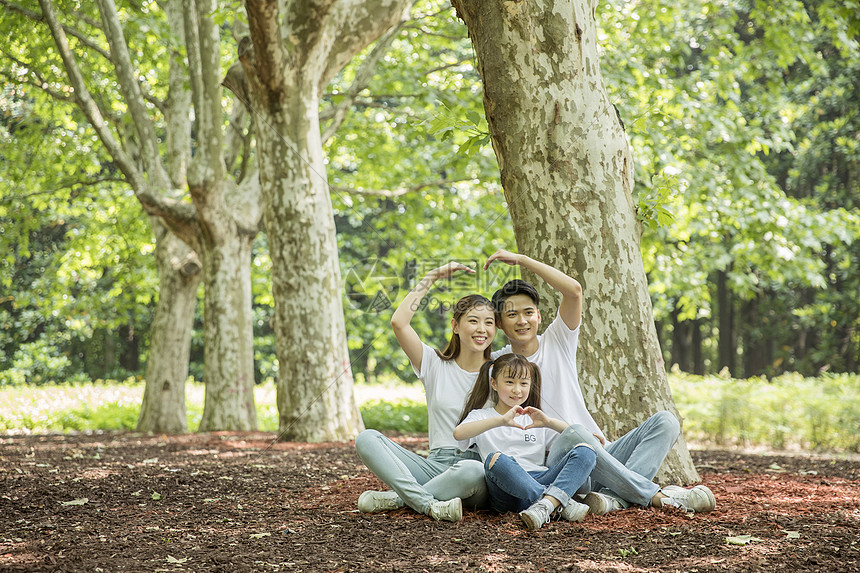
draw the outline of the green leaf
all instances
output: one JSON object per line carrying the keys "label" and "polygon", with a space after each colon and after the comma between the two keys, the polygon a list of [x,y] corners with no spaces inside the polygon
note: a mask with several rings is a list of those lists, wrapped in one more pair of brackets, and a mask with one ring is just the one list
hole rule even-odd
{"label": "green leaf", "polygon": [[63,502],[62,503],[63,506],[79,506],[88,503],[89,499],[87,498],[79,498],[71,501]]}
{"label": "green leaf", "polygon": [[163,499],[163,497],[160,493],[156,492],[153,492],[151,498],[154,500],[159,500]]}

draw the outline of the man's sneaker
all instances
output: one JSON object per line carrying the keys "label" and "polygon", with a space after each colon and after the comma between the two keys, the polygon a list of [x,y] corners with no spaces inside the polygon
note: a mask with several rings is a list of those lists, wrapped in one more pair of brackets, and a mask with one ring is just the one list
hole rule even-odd
{"label": "man's sneaker", "polygon": [[693,512],[700,513],[709,512],[715,509],[716,503],[715,497],[709,488],[703,485],[698,485],[690,489],[685,489],[678,486],[667,486],[662,488],[661,492],[669,497],[662,500],[662,506],[672,506],[680,508],[688,512]]}
{"label": "man's sneaker", "polygon": [[567,505],[560,512],[561,517],[566,520],[574,522],[578,522],[583,520],[589,512],[589,506],[575,501],[571,499]]}
{"label": "man's sneaker", "polygon": [[447,501],[436,501],[431,504],[429,514],[433,519],[446,521],[457,522],[462,520],[462,503],[460,498],[454,498]]}
{"label": "man's sneaker", "polygon": [[519,515],[529,530],[535,530],[541,528],[545,523],[549,523],[551,516],[555,509],[550,501],[545,498],[542,498],[523,511]]}
{"label": "man's sneaker", "polygon": [[613,497],[608,495],[595,492],[590,492],[585,497],[584,504],[587,505],[591,513],[595,515],[604,515],[613,511],[624,509],[620,501]]}
{"label": "man's sneaker", "polygon": [[369,490],[362,493],[358,499],[358,508],[361,513],[373,513],[397,509],[402,506],[397,493],[393,491],[375,491]]}

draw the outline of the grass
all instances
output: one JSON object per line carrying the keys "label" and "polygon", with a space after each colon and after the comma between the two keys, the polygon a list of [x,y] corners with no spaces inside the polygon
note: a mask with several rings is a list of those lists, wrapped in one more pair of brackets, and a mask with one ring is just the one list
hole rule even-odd
{"label": "grass", "polygon": [[[724,446],[734,445],[858,452],[860,448],[860,375],[835,375],[808,379],[792,373],[772,380],[756,379],[742,380],[693,376],[673,371],[669,378],[676,405],[684,420],[685,435],[688,441]],[[136,425],[144,387],[143,382],[132,379],[125,382],[101,381],[64,385],[0,387],[0,433],[35,433],[104,430],[133,430]],[[356,385],[356,395],[366,427],[412,433],[427,432],[427,413],[420,385]],[[254,388],[259,430],[278,431],[275,384],[267,383]],[[191,381],[186,386],[186,404],[189,431],[195,431],[199,425],[203,409],[204,385]]]}

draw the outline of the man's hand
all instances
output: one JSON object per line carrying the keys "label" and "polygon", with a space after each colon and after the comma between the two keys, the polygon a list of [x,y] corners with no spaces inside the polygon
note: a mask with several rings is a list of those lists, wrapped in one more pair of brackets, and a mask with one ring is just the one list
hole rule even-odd
{"label": "man's hand", "polygon": [[483,269],[487,270],[490,265],[493,261],[498,260],[512,266],[516,266],[520,264],[522,255],[516,254],[509,251],[499,249],[494,254],[489,257],[484,265]]}

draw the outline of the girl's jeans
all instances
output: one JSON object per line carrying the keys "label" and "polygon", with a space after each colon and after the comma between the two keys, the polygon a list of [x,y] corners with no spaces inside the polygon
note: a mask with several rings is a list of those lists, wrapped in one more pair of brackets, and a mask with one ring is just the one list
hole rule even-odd
{"label": "girl's jeans", "polygon": [[598,492],[610,495],[620,501],[624,508],[634,504],[648,507],[652,498],[661,488],[652,480],[680,434],[680,423],[669,411],[662,411],[653,415],[641,425],[605,447],[581,424],[570,425],[554,442],[547,457],[547,465],[551,464],[576,444],[586,443],[592,446],[597,454],[596,466],[587,483],[578,493]]}
{"label": "girl's jeans", "polygon": [[562,507],[568,505],[571,497],[584,483],[595,466],[596,456],[590,445],[580,445],[572,448],[553,465],[544,471],[525,471],[514,458],[505,454],[489,454],[484,463],[491,507],[499,512],[522,511],[546,495],[550,495],[559,501]]}
{"label": "girl's jeans", "polygon": [[358,455],[367,467],[397,494],[406,505],[423,514],[428,514],[430,506],[435,501],[444,501],[459,497],[465,507],[485,507],[487,503],[487,487],[485,482],[483,465],[477,452],[469,450],[465,451],[454,448],[439,448],[432,450],[426,459],[402,447],[375,430],[365,430],[356,437],[355,444]]}

